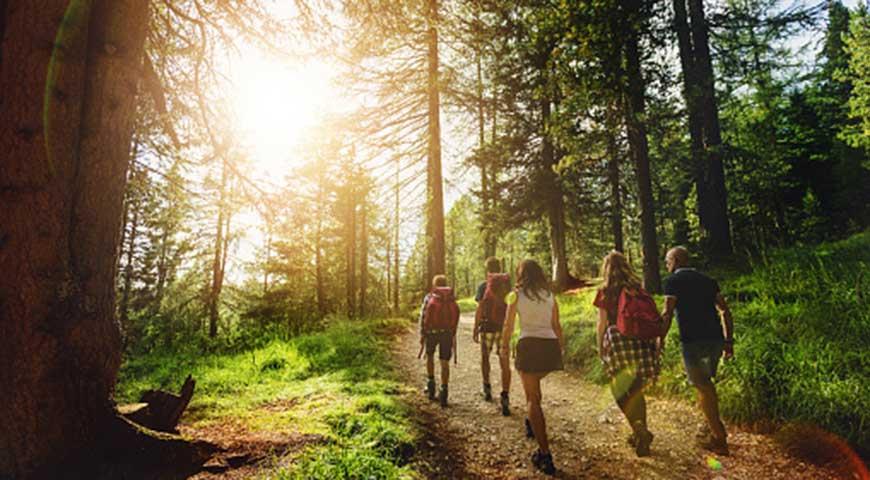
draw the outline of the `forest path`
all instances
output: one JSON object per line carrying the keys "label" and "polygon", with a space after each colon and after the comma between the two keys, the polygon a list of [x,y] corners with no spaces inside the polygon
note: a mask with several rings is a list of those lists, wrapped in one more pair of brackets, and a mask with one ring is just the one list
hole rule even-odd
{"label": "forest path", "polygon": [[[702,418],[695,407],[683,401],[656,397],[648,398],[649,424],[655,436],[649,457],[639,459],[625,442],[630,430],[607,388],[583,380],[577,373],[568,371],[551,373],[542,383],[544,411],[558,478],[573,479],[822,479],[837,478],[834,473],[791,457],[768,436],[729,428],[731,456],[713,458],[710,454],[694,446],[694,437]],[[430,478],[466,478],[507,479],[550,478],[534,471],[529,459],[536,446],[535,441],[526,439],[523,422],[526,412],[524,395],[518,375],[513,370],[511,389],[511,417],[501,417],[498,401],[500,370],[496,357],[492,356],[492,378],[495,402],[483,401],[480,368],[480,347],[472,341],[473,316],[463,314],[457,339],[459,364],[451,363],[449,406],[445,409],[425,398],[425,362],[417,359],[419,336],[415,326],[399,337],[395,359],[405,380],[414,392],[410,399],[427,431],[421,456],[430,459]]]}

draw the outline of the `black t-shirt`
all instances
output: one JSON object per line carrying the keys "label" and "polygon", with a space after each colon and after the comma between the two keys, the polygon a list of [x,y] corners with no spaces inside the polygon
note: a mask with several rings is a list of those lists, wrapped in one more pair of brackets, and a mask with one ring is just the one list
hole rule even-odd
{"label": "black t-shirt", "polygon": [[717,281],[691,268],[680,268],[665,280],[664,289],[664,295],[676,297],[676,314],[681,342],[686,342],[715,340],[723,340],[724,338],[719,316],[715,304],[716,298],[720,290]]}

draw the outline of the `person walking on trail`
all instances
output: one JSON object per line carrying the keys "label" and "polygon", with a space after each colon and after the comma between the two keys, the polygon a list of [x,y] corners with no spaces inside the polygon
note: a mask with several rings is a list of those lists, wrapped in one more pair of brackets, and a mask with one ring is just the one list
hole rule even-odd
{"label": "person walking on trail", "polygon": [[427,394],[430,400],[435,400],[434,356],[436,348],[438,350],[441,372],[441,384],[438,399],[442,408],[447,406],[449,376],[449,361],[453,355],[456,343],[456,334],[460,313],[453,291],[447,284],[447,278],[443,275],[435,275],[432,284],[432,289],[424,298],[420,315],[420,338],[421,350],[425,347],[427,376]]}
{"label": "person walking on trail", "polygon": [[538,449],[532,454],[531,461],[538,470],[550,475],[554,475],[556,470],[550,453],[545,420],[541,405],[542,399],[541,381],[549,372],[563,369],[562,354],[564,343],[557,302],[554,295],[548,287],[548,281],[540,265],[533,260],[524,260],[518,268],[516,289],[508,297],[508,308],[501,340],[500,352],[504,357],[508,355],[516,317],[519,316],[520,334],[516,349],[515,365],[521,379],[527,402],[528,414],[526,421],[527,434],[531,433],[538,443]]}
{"label": "person walking on trail", "polygon": [[501,272],[501,263],[496,257],[489,257],[486,261],[487,280],[481,284],[475,298],[478,303],[476,311],[473,332],[473,341],[480,344],[481,350],[481,367],[484,399],[492,402],[492,391],[490,381],[490,356],[494,345],[501,365],[502,379],[502,415],[509,415],[508,389],[510,380],[509,361],[507,357],[499,355],[501,335],[507,308],[505,297],[510,291],[510,282],[509,275]]}
{"label": "person walking on trail", "polygon": [[719,413],[717,392],[713,381],[722,355],[727,360],[733,357],[733,322],[731,313],[716,281],[689,266],[689,252],[683,247],[673,247],[666,255],[666,267],[671,274],[664,283],[665,305],[662,316],[668,328],[675,311],[679,330],[683,361],[688,379],[697,391],[699,404],[710,430],[699,435],[698,442],[702,448],[724,455],[728,454],[727,434]]}
{"label": "person walking on trail", "polygon": [[[641,282],[621,252],[613,251],[603,259],[601,273],[604,283],[598,291],[593,303],[599,309],[599,320],[597,325],[596,336],[599,355],[611,380],[610,385],[612,395],[631,426],[632,432],[627,441],[634,448],[637,456],[647,456],[654,436],[648,429],[644,388],[656,379],[660,371],[660,354],[661,338],[655,335],[663,335],[665,331],[654,302],[641,288]],[[637,317],[635,311],[643,311],[643,305],[654,323],[652,334],[642,335],[639,330],[626,326]],[[644,302],[640,308],[633,308],[634,302]]]}

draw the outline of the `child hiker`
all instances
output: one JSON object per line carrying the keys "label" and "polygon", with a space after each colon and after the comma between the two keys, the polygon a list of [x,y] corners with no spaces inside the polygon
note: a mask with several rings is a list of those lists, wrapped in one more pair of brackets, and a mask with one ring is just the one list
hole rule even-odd
{"label": "child hiker", "polygon": [[456,334],[460,313],[451,288],[447,286],[447,278],[443,275],[435,275],[432,284],[432,290],[424,298],[420,316],[421,349],[425,347],[427,375],[427,394],[430,400],[435,400],[434,359],[435,350],[438,348],[441,372],[441,385],[438,399],[442,407],[447,407],[449,372],[449,362],[453,354],[456,340]]}
{"label": "child hiker", "polygon": [[501,272],[501,263],[496,257],[489,257],[486,261],[487,280],[478,288],[476,299],[478,303],[473,332],[473,341],[481,345],[481,368],[483,384],[483,396],[486,401],[492,401],[492,391],[490,381],[490,355],[494,346],[500,360],[502,376],[502,415],[509,415],[508,389],[510,380],[509,361],[508,357],[499,355],[501,335],[507,308],[505,297],[510,291],[510,282],[509,275]]}

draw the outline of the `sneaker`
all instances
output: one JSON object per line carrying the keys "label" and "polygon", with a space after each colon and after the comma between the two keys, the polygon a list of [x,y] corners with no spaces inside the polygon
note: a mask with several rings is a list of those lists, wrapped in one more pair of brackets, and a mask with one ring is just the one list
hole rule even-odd
{"label": "sneaker", "polygon": [[534,466],[539,470],[545,474],[550,475],[555,475],[556,471],[552,458],[552,455],[549,453],[544,453],[537,451],[532,454],[531,460]]}
{"label": "sneaker", "polygon": [[501,392],[501,412],[503,416],[510,416],[510,411],[509,396],[508,392]]}
{"label": "sneaker", "polygon": [[439,399],[440,405],[442,408],[447,407],[448,391],[447,385],[442,385],[440,389],[439,395]]}
{"label": "sneaker", "polygon": [[531,439],[535,438],[534,437],[534,433],[529,419],[525,417],[525,426],[526,438]]}
{"label": "sneaker", "polygon": [[699,447],[720,455],[727,456],[730,454],[726,439],[719,439],[712,435],[710,435],[705,438],[699,439],[697,443]]}
{"label": "sneaker", "polygon": [[433,401],[436,399],[435,394],[435,383],[434,379],[429,379],[427,383],[427,385],[426,390],[428,399]]}
{"label": "sneaker", "polygon": [[489,384],[483,384],[483,392],[484,400],[490,403],[493,399],[491,391],[491,385]]}

